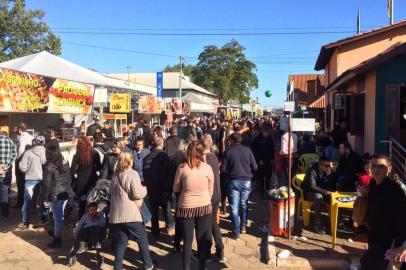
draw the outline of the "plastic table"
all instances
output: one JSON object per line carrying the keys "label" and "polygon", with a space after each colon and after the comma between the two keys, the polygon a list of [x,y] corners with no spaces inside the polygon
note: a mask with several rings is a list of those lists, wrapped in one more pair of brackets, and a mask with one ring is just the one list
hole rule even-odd
{"label": "plastic table", "polygon": [[333,192],[331,196],[330,213],[331,230],[332,236],[332,245],[334,250],[336,243],[337,224],[338,214],[339,207],[340,208],[344,208],[353,209],[354,205],[355,199],[350,201],[346,201],[359,195],[355,192]]}

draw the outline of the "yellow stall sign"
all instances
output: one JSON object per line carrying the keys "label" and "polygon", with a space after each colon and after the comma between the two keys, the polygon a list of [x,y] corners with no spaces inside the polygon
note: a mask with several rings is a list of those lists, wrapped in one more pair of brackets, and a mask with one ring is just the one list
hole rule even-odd
{"label": "yellow stall sign", "polygon": [[130,105],[131,103],[131,98],[129,94],[112,94],[110,100],[110,112],[117,112],[126,113],[131,111]]}

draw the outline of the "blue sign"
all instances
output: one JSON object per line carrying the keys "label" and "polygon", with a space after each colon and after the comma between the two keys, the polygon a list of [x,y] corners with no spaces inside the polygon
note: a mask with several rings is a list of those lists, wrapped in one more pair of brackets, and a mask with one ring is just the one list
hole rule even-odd
{"label": "blue sign", "polygon": [[163,90],[163,72],[157,72],[157,97],[159,98],[163,98],[164,95]]}

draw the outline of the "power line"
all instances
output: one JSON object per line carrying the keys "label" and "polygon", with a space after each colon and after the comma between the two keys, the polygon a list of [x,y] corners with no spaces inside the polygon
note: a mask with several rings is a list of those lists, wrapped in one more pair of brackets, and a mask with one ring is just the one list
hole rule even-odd
{"label": "power line", "polygon": [[[109,47],[96,45],[79,43],[66,41],[61,42],[66,45],[77,46],[83,47],[100,49],[114,51],[129,53],[132,53],[148,55],[173,58],[178,58],[178,56],[174,55],[158,53],[153,52],[139,51],[121,48]],[[278,54],[263,56],[258,56],[248,57],[246,58],[251,59],[261,64],[263,63],[272,62],[267,59],[261,59],[264,58],[271,58],[277,60],[285,60],[314,59],[310,55],[309,57],[291,56],[286,56],[289,55],[302,54],[308,52],[316,52],[314,51],[304,51],[300,52],[294,52],[288,53]],[[198,60],[198,57],[188,56],[183,57],[189,60],[194,61]],[[188,64],[192,64],[190,62],[186,61]]]}
{"label": "power line", "polygon": [[240,32],[234,33],[177,33],[158,33],[136,32],[100,32],[102,31],[97,32],[93,31],[94,32],[88,31],[57,31],[54,33],[61,34],[68,34],[91,35],[111,35],[120,36],[118,35],[127,36],[269,36],[292,35],[312,35],[335,34],[345,34],[354,33],[354,31],[316,31],[294,32],[254,32],[248,33],[250,32],[244,33]]}
{"label": "power line", "polygon": [[[355,27],[351,26],[310,26],[308,27],[264,27],[242,28],[140,28],[108,27],[52,27],[52,29],[57,30],[91,30],[112,31],[247,31],[270,30],[306,30],[329,29],[352,29]],[[365,26],[363,27],[372,28],[379,26]]]}
{"label": "power line", "polygon": [[177,57],[177,56],[166,54],[154,53],[150,52],[138,51],[126,49],[116,48],[107,47],[94,45],[84,44],[77,43],[71,42],[61,42],[64,44],[76,46],[101,49],[107,50],[124,52],[140,54],[157,56],[166,57]]}

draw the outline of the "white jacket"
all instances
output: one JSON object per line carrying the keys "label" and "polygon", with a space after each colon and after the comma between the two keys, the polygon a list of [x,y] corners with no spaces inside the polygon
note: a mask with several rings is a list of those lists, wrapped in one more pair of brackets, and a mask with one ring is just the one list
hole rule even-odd
{"label": "white jacket", "polygon": [[20,158],[23,154],[27,148],[27,146],[32,146],[33,136],[31,135],[27,132],[22,132],[19,136],[17,142],[18,145],[17,150],[17,158]]}

